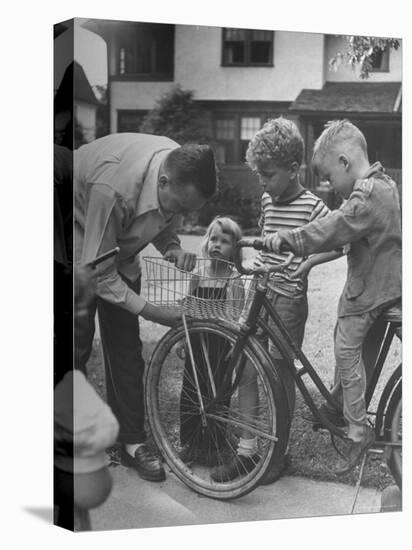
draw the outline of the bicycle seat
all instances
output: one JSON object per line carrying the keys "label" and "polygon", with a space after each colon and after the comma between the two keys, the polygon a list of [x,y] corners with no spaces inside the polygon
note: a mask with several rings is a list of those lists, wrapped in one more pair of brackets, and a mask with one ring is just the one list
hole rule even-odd
{"label": "bicycle seat", "polygon": [[384,321],[389,322],[395,324],[401,324],[402,322],[402,304],[400,300],[394,304],[390,306],[383,312],[382,317]]}

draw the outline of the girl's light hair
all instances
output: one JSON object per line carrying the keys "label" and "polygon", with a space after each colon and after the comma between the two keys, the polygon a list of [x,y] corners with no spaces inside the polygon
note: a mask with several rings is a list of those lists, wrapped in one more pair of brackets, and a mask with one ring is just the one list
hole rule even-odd
{"label": "girl's light hair", "polygon": [[347,119],[342,120],[336,120],[327,122],[322,133],[315,142],[312,157],[312,163],[315,159],[319,160],[337,148],[335,147],[344,145],[346,150],[353,147],[359,147],[367,156],[367,143],[364,134],[353,124]]}
{"label": "girl's light hair", "polygon": [[233,253],[230,261],[235,261],[235,256],[237,253],[236,245],[237,241],[241,239],[242,235],[241,229],[239,225],[232,219],[228,217],[223,217],[217,216],[211,222],[208,227],[201,246],[201,251],[204,257],[208,257],[207,252],[208,245],[211,234],[216,225],[220,227],[222,232],[229,235],[232,239],[233,247]]}

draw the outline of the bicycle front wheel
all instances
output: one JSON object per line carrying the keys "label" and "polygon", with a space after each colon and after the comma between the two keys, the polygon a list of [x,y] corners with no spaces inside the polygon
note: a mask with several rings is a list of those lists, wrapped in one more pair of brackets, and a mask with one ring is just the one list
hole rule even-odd
{"label": "bicycle front wheel", "polygon": [[[202,320],[189,323],[188,328],[190,344],[189,348],[183,327],[177,327],[166,334],[156,347],[147,370],[145,384],[146,406],[149,424],[155,441],[169,467],[183,483],[199,493],[213,498],[226,499],[238,497],[251,491],[259,482],[268,469],[275,466],[283,458],[287,445],[290,423],[286,397],[283,387],[272,366],[266,351],[256,339],[250,337],[243,347],[232,373],[227,376],[229,362],[239,335],[238,331],[224,324]],[[241,437],[243,441],[253,441],[253,450],[247,461],[239,460],[238,449]],[[230,467],[232,472],[224,479],[215,474]]]}

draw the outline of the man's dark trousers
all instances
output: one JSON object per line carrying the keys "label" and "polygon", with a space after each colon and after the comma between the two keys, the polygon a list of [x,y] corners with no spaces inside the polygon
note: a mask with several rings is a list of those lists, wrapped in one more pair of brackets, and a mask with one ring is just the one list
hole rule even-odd
{"label": "man's dark trousers", "polygon": [[[105,369],[107,396],[107,401],[118,421],[120,426],[119,441],[123,443],[143,443],[146,439],[144,427],[144,404],[143,377],[145,365],[142,355],[142,343],[140,339],[138,315],[134,315],[118,306],[98,298],[90,305],[88,316],[77,322],[75,344],[76,367],[86,373],[86,364],[91,354],[95,327],[95,313],[97,308]],[[122,277],[128,286],[139,295],[141,287],[141,276],[134,282]]]}

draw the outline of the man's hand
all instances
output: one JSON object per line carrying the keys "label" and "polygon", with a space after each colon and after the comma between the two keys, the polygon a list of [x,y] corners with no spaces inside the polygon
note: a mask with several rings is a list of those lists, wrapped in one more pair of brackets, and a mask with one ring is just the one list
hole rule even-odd
{"label": "man's hand", "polygon": [[196,264],[196,254],[185,251],[180,248],[172,248],[167,251],[164,256],[164,259],[175,262],[177,268],[186,271],[192,271]]}
{"label": "man's hand", "polygon": [[160,324],[168,326],[174,326],[180,323],[182,319],[182,311],[180,307],[176,306],[156,306],[147,302],[143,309],[140,313],[141,316],[147,320]]}

